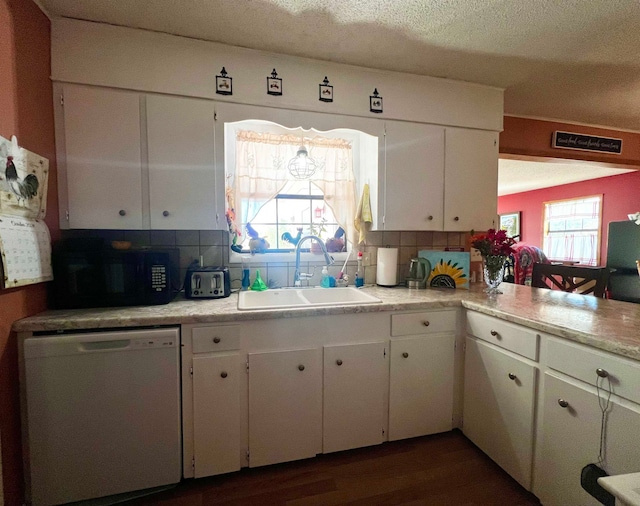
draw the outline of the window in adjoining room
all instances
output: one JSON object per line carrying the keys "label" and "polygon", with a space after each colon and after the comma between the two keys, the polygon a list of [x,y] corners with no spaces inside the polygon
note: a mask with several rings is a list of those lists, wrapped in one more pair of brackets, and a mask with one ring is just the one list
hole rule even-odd
{"label": "window in adjoining room", "polygon": [[593,266],[598,265],[600,248],[602,196],[598,195],[569,200],[553,201],[544,203],[544,217],[543,250],[547,257],[552,261],[571,262]]}

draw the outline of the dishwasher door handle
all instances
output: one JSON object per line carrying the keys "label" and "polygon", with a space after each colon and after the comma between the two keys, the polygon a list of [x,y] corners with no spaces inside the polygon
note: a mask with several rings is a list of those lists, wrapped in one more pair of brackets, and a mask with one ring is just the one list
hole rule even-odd
{"label": "dishwasher door handle", "polygon": [[87,351],[85,352],[98,351],[111,350],[128,348],[131,344],[131,340],[124,339],[126,340],[89,341],[85,342],[78,342],[80,351]]}

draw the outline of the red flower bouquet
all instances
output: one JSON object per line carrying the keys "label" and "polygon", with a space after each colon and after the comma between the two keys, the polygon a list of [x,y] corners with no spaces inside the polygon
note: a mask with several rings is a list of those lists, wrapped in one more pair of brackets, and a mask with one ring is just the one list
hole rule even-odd
{"label": "red flower bouquet", "polygon": [[515,244],[515,240],[507,235],[505,230],[501,230],[489,229],[486,233],[480,234],[472,235],[471,242],[472,247],[479,250],[482,256],[507,256],[513,253],[513,245]]}

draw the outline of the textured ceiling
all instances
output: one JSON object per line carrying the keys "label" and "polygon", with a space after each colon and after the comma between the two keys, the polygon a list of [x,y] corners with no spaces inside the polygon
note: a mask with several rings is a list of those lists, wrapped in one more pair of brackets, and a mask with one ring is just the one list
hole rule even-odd
{"label": "textured ceiling", "polygon": [[376,68],[469,81],[505,88],[505,113],[571,121],[640,131],[640,0],[175,0],[36,0],[49,15],[83,19],[152,30],[269,51]]}
{"label": "textured ceiling", "polygon": [[604,167],[584,162],[563,163],[555,162],[540,162],[505,159],[499,159],[499,181],[498,196],[506,195],[555,186],[591,179],[617,175],[632,171],[634,169],[623,169]]}

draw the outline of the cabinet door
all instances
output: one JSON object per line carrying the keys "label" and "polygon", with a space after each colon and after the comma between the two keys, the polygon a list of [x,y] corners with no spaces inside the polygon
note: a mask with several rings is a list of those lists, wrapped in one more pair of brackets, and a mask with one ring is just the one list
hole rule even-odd
{"label": "cabinet door", "polygon": [[287,351],[249,354],[249,465],[252,467],[313,457],[322,451],[322,349],[317,349]]}
{"label": "cabinet door", "polygon": [[463,417],[463,431],[465,435],[524,487],[530,490],[532,465],[533,445],[534,396],[535,390],[536,368],[497,349],[483,342],[467,337],[465,352],[464,398]]}
{"label": "cabinet door", "polygon": [[445,147],[444,208],[444,231],[455,231],[486,230],[496,225],[497,209],[498,147],[498,133],[494,132],[453,128],[446,128]]}
{"label": "cabinet door", "polygon": [[229,355],[197,357],[193,358],[193,416],[194,458],[195,462],[194,473],[195,478],[240,470],[240,379],[241,369],[238,352]]}
{"label": "cabinet door", "polygon": [[435,335],[393,340],[390,345],[389,439],[396,440],[452,430],[454,367],[454,335]]}
{"label": "cabinet door", "polygon": [[383,443],[384,411],[384,396],[387,374],[384,342],[351,345],[324,346],[323,442],[323,453],[338,451]]}
{"label": "cabinet door", "polygon": [[124,91],[69,85],[65,85],[63,90],[64,96],[64,108],[65,166],[70,228],[123,229],[142,229],[142,205],[140,113],[140,99],[138,94]]}
{"label": "cabinet door", "polygon": [[152,229],[217,229],[216,216],[215,170],[214,159],[214,105],[212,101],[187,98],[148,95],[146,99],[149,172],[150,223]]}
{"label": "cabinet door", "polygon": [[386,163],[384,195],[385,208],[384,215],[384,230],[442,230],[443,220],[444,150],[444,127],[415,123],[388,121],[385,124]]}
{"label": "cabinet door", "polygon": [[[590,387],[581,388],[547,373],[544,378],[544,394],[541,437],[536,465],[536,480],[534,492],[545,506],[563,506],[568,504],[595,505],[601,504],[583,490],[580,483],[581,471],[584,466],[598,460],[600,440],[601,414],[597,393]],[[612,475],[624,474],[638,471],[638,457],[640,450],[640,406],[634,405],[623,406],[612,401],[608,413],[605,427],[606,459],[605,470]],[[601,399],[607,395],[601,392]]]}

